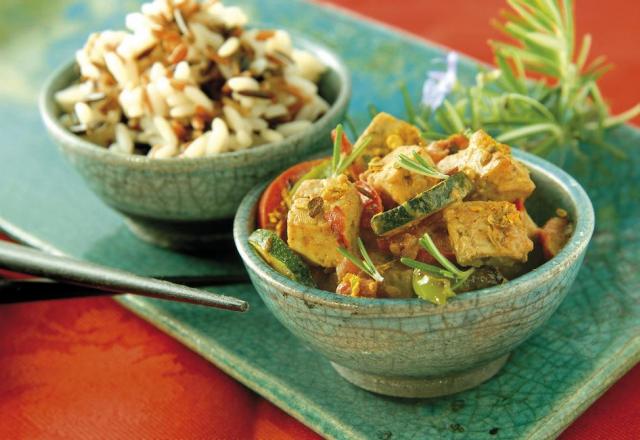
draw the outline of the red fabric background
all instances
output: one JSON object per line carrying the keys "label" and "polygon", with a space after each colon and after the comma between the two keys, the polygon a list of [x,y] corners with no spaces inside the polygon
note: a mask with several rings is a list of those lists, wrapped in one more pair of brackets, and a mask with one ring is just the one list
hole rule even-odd
{"label": "red fabric background", "polygon": [[[55,439],[206,438],[317,439],[313,432],[247,389],[183,346],[106,298],[44,302],[0,307],[0,439],[39,438]],[[491,57],[484,41],[494,34],[488,23],[503,4],[503,0],[463,1],[406,0],[399,2],[330,0],[339,4],[488,61]],[[617,67],[602,83],[604,92],[617,111],[637,103],[640,96],[640,60],[635,47],[640,40],[640,3],[621,0],[580,0],[577,8],[579,30],[589,29],[594,37],[594,53],[606,53]],[[562,439],[640,439],[640,369],[638,365],[584,413],[563,435]]]}

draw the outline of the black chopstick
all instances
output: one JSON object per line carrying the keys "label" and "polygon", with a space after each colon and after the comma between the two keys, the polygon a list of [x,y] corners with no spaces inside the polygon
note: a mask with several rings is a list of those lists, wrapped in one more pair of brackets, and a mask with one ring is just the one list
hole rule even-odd
{"label": "black chopstick", "polygon": [[[10,304],[48,300],[114,295],[114,293],[87,286],[44,279],[25,279],[16,280],[0,279],[0,304]],[[249,282],[248,276],[244,273],[240,274],[201,276],[153,277],[161,280],[193,287],[213,286],[243,283]]]}
{"label": "black chopstick", "polygon": [[142,277],[128,272],[77,260],[67,257],[50,255],[24,246],[6,242],[0,242],[0,268],[41,277],[87,286],[112,293],[131,293],[176,301],[186,302],[235,311],[244,311],[248,309],[248,303],[239,299],[193,288],[158,279]]}

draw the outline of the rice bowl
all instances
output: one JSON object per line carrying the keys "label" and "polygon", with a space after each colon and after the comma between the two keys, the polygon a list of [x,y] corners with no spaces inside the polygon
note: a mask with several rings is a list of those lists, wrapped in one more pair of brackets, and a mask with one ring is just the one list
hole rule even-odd
{"label": "rice bowl", "polygon": [[348,70],[342,61],[328,48],[301,35],[291,33],[293,46],[310,52],[328,68],[318,81],[319,95],[329,103],[329,109],[307,128],[279,141],[205,157],[181,157],[166,159],[155,159],[139,154],[118,154],[71,132],[60,120],[61,110],[54,97],[55,93],[76,82],[79,77],[75,60],[66,64],[51,75],[41,92],[39,106],[41,115],[48,131],[62,152],[91,189],[106,203],[124,215],[128,226],[139,237],[157,245],[179,249],[200,249],[212,244],[227,233],[228,223],[218,223],[232,217],[245,193],[257,183],[287,167],[329,147],[326,140],[332,129],[344,118],[351,94],[351,82]]}

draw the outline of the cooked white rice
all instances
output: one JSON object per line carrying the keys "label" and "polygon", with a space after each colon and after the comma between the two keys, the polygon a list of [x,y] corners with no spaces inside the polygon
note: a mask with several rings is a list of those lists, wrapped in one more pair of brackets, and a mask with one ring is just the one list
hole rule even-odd
{"label": "cooked white rice", "polygon": [[310,53],[293,48],[289,34],[282,30],[244,29],[248,19],[240,8],[226,6],[218,0],[156,0],[142,5],[141,11],[128,14],[125,20],[126,31],[106,31],[90,35],[84,47],[75,54],[81,76],[80,81],[57,93],[56,100],[64,112],[61,121],[72,131],[95,143],[121,154],[144,154],[156,158],[210,156],[281,140],[304,130],[328,110],[329,105],[318,93],[317,81],[327,68]]}

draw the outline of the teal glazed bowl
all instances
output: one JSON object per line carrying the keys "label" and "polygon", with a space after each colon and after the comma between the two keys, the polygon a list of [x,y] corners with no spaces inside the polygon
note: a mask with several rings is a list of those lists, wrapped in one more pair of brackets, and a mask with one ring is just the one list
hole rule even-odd
{"label": "teal glazed bowl", "polygon": [[434,397],[456,393],[476,386],[494,376],[506,362],[510,353],[526,340],[549,319],[567,294],[577,275],[594,229],[593,207],[586,193],[571,176],[549,162],[516,150],[515,155],[529,168],[537,189],[526,205],[535,220],[539,221],[553,214],[558,206],[565,209],[575,224],[575,231],[566,245],[556,257],[530,272],[503,285],[457,295],[444,306],[437,306],[419,299],[375,299],[350,297],[303,286],[281,275],[265,263],[248,244],[248,236],[255,229],[257,203],[265,185],[254,188],[241,203],[234,222],[234,240],[255,288],[269,309],[282,324],[313,349],[327,358],[342,377],[361,388],[381,394],[402,397]]}
{"label": "teal glazed bowl", "polygon": [[345,116],[351,93],[351,82],[348,69],[335,53],[324,46],[291,32],[295,47],[309,51],[329,67],[319,82],[319,93],[330,105],[329,110],[308,129],[281,141],[234,152],[224,153],[214,157],[153,159],[138,155],[121,155],[86,140],[68,131],[59,121],[60,110],[54,100],[55,93],[78,79],[78,72],[74,62],[65,65],[49,78],[40,96],[39,106],[46,128],[62,152],[90,187],[104,202],[124,215],[131,230],[142,239],[161,246],[179,249],[200,249],[220,238],[220,234],[229,237],[232,222],[223,219],[232,219],[242,199],[251,188],[283,169],[327,147],[331,131]]}

